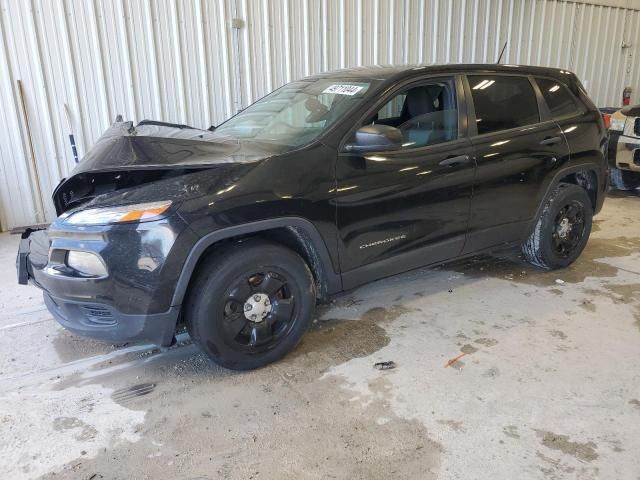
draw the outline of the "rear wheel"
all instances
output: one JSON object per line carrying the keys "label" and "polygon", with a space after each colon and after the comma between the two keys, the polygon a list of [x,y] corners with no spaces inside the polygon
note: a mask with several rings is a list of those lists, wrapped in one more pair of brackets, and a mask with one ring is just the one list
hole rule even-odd
{"label": "rear wheel", "polygon": [[623,170],[613,167],[610,170],[610,177],[611,185],[615,188],[619,190],[626,191],[633,190],[640,187],[640,172],[634,172]]}
{"label": "rear wheel", "polygon": [[275,244],[252,240],[235,245],[225,252],[208,259],[201,269],[192,286],[186,310],[186,320],[188,331],[193,339],[212,360],[226,368],[244,370],[259,368],[279,359],[295,347],[311,322],[315,306],[315,286],[311,272],[302,258],[290,250]]}
{"label": "rear wheel", "polygon": [[545,269],[556,269],[566,267],[576,260],[586,245],[591,231],[593,210],[590,198],[584,189],[576,185],[563,183],[558,186],[547,199],[544,209],[531,235],[523,245],[522,249],[525,257],[530,263]]}

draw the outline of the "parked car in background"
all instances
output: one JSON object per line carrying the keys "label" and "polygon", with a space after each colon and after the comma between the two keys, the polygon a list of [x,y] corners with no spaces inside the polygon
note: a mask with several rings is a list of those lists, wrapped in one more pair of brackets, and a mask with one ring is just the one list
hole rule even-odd
{"label": "parked car in background", "polygon": [[626,107],[611,114],[610,127],[609,157],[611,186],[619,190],[633,190],[640,187],[640,105]]}
{"label": "parked car in background", "polygon": [[52,196],[59,216],[49,229],[24,233],[18,256],[19,282],[30,281],[43,290],[47,307],[61,324],[72,331],[113,342],[148,341],[163,345],[172,344],[178,324],[185,324],[193,340],[216,362],[233,369],[253,369],[275,361],[293,349],[311,323],[316,303],[370,281],[420,267],[509,246],[520,248],[529,262],[547,270],[566,267],[579,257],[589,237],[593,216],[601,210],[608,184],[606,158],[607,132],[600,114],[573,73],[564,70],[510,65],[442,65],[438,66],[358,68],[317,75],[288,84],[261,99],[213,131],[149,121],[114,123]]}

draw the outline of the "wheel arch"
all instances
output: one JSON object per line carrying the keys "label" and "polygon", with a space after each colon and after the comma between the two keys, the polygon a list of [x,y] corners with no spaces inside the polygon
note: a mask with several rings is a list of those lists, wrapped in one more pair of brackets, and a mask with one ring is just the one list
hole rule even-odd
{"label": "wheel arch", "polygon": [[586,190],[591,200],[595,215],[598,211],[602,204],[601,196],[605,195],[600,190],[602,179],[597,166],[591,163],[587,163],[560,170],[552,177],[541,197],[536,213],[532,220],[528,230],[528,234],[533,230],[545,207],[546,200],[551,192],[562,182],[575,184],[580,186]]}
{"label": "wheel arch", "polygon": [[326,301],[331,294],[336,293],[342,289],[341,278],[334,270],[328,250],[322,237],[314,225],[308,220],[298,217],[284,217],[253,222],[225,228],[210,233],[202,237],[194,246],[188,255],[179,277],[171,304],[175,306],[181,305],[187,293],[191,282],[198,267],[204,259],[215,251],[216,246],[234,244],[248,238],[261,237],[292,249],[303,258],[311,270],[315,280],[320,301]]}
{"label": "wheel arch", "polygon": [[588,169],[582,169],[568,173],[559,179],[557,183],[568,183],[577,185],[583,188],[588,194],[595,212],[597,205],[598,183],[598,177],[596,171],[592,168]]}

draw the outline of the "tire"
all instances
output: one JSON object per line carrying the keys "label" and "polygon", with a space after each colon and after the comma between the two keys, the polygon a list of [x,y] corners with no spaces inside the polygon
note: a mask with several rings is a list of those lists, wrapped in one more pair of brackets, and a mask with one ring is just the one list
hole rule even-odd
{"label": "tire", "polygon": [[582,187],[572,184],[560,183],[546,200],[545,206],[530,236],[522,246],[523,253],[528,262],[543,269],[552,270],[566,267],[575,261],[586,246],[592,228],[593,207],[588,194]]}
{"label": "tire", "polygon": [[610,180],[612,187],[618,190],[624,191],[628,191],[633,190],[640,187],[640,172],[634,172],[622,170],[611,166],[610,171]]}
{"label": "tire", "polygon": [[259,368],[280,359],[295,347],[311,323],[315,307],[315,285],[313,277],[305,261],[293,251],[276,244],[254,240],[249,240],[237,244],[205,260],[190,288],[185,314],[187,328],[194,342],[217,364],[232,370],[247,370]]}

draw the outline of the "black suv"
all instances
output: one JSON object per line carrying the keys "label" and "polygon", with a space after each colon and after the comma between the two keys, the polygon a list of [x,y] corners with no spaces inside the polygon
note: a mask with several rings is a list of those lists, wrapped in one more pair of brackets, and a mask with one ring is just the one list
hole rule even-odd
{"label": "black suv", "polygon": [[448,65],[358,68],[317,75],[285,85],[216,128],[205,130],[153,121],[116,123],[105,133],[68,178],[57,187],[52,197],[59,216],[48,230],[24,232],[18,256],[19,282],[31,281],[44,291],[45,302],[54,317],[69,330],[113,342],[147,341],[170,346],[179,325],[185,324],[193,340],[215,361],[231,369],[252,369],[279,359],[295,346],[313,319],[315,303],[381,277],[509,245],[520,246],[529,262],[546,269],[564,268],[576,259],[586,245],[595,213],[601,209],[607,185],[607,134],[600,114],[573,73],[563,70],[512,65]]}

